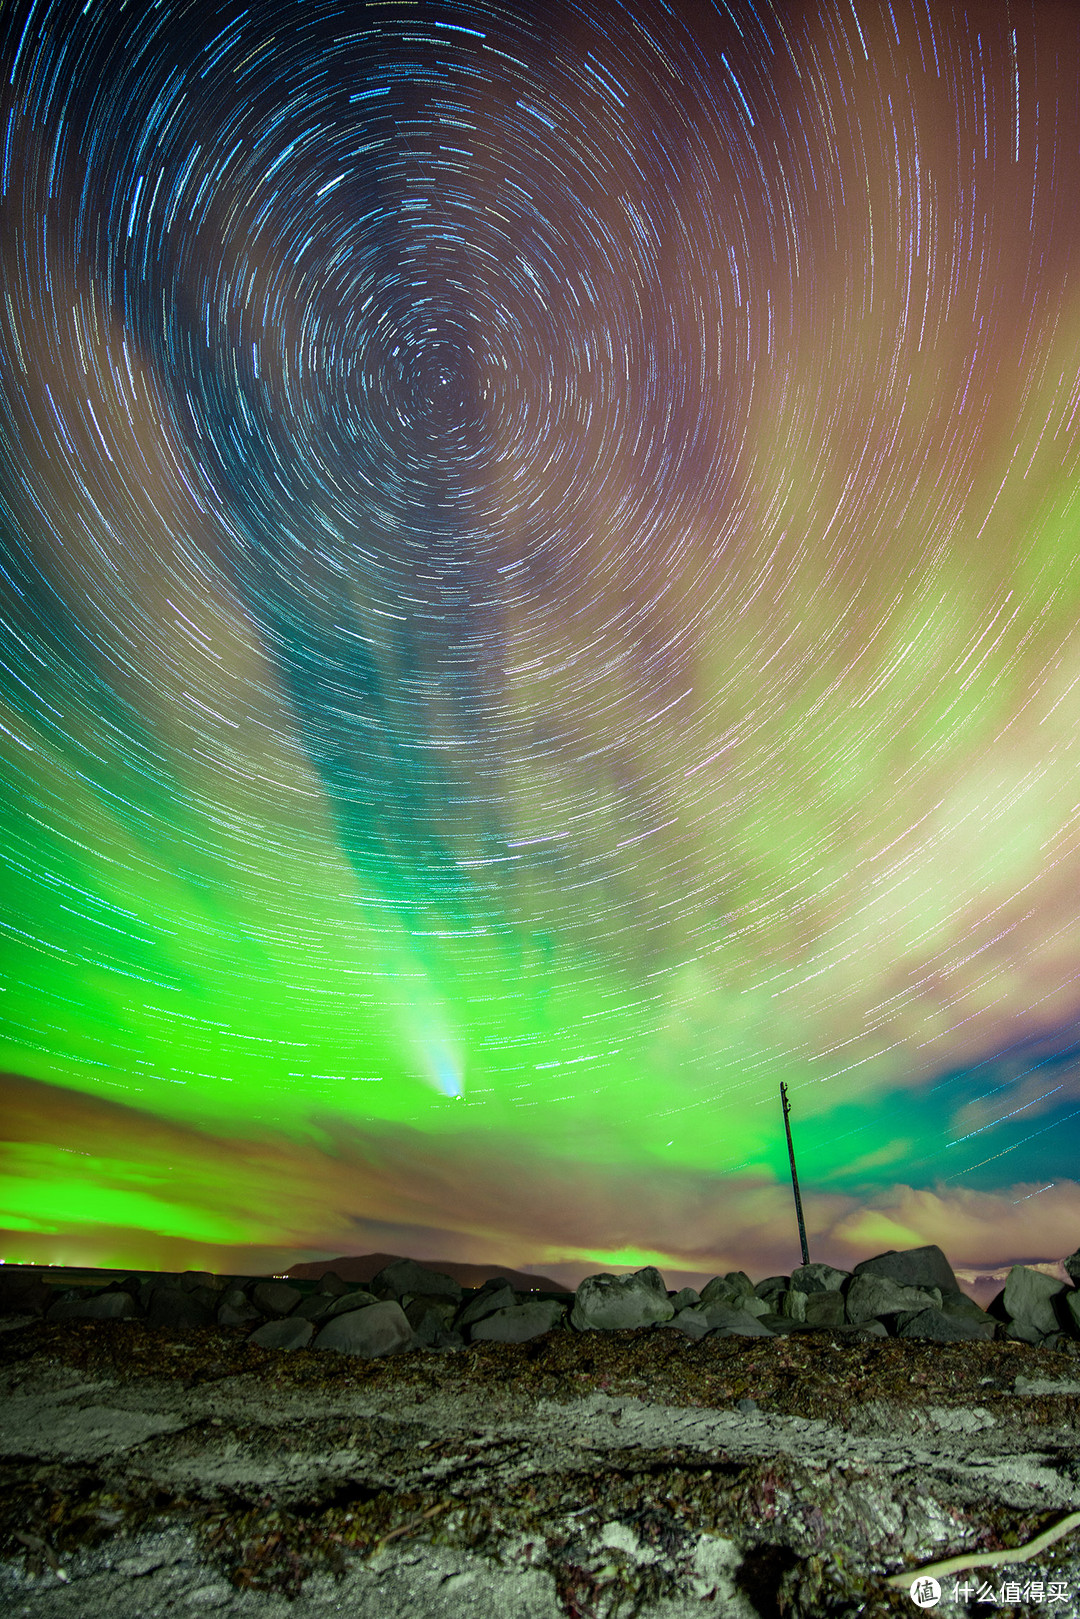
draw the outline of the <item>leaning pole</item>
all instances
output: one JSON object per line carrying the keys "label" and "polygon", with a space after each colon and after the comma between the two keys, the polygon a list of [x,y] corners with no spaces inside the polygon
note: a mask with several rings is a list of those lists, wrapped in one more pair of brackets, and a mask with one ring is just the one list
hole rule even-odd
{"label": "leaning pole", "polygon": [[780,1093],[783,1107],[785,1128],[790,1162],[793,1191],[801,1246],[802,1262],[804,1266],[810,1263],[799,1187],[792,1140],[788,1117],[790,1109],[785,1082],[780,1082]]}

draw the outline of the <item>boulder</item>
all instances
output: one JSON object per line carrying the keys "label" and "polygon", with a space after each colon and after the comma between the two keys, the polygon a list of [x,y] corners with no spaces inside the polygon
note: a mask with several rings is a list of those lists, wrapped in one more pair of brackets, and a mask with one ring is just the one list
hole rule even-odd
{"label": "boulder", "polygon": [[111,1283],[100,1291],[117,1292],[126,1292],[134,1301],[138,1299],[139,1289],[147,1278],[145,1274],[130,1273],[126,1276]]}
{"label": "boulder", "polygon": [[1062,1263],[1066,1272],[1075,1286],[1080,1287],[1080,1247],[1075,1252],[1065,1258]]}
{"label": "boulder", "polygon": [[932,1306],[940,1308],[942,1300],[940,1290],[903,1285],[888,1277],[875,1274],[857,1272],[847,1291],[845,1305],[847,1320],[853,1324],[861,1324],[866,1321],[901,1312],[918,1311]]}
{"label": "boulder", "polygon": [[312,1349],[329,1350],[372,1358],[411,1348],[415,1342],[415,1335],[399,1303],[395,1299],[376,1303],[332,1317],[321,1329],[312,1342]]}
{"label": "boulder", "polygon": [[247,1342],[269,1349],[293,1350],[306,1347],[315,1331],[311,1321],[295,1316],[290,1316],[266,1322],[248,1337]]}
{"label": "boulder", "polygon": [[791,1283],[791,1276],[772,1276],[764,1279],[755,1286],[753,1290],[756,1296],[760,1299],[771,1301],[774,1297],[788,1289]]}
{"label": "boulder", "polygon": [[179,1287],[185,1291],[192,1291],[203,1288],[208,1288],[216,1292],[223,1291],[225,1284],[224,1279],[205,1271],[188,1271],[180,1274],[177,1280]]}
{"label": "boulder", "polygon": [[664,1327],[674,1328],[696,1341],[713,1330],[705,1309],[699,1305],[688,1305],[677,1311],[671,1319],[660,1324]]}
{"label": "boulder", "polygon": [[246,1324],[251,1321],[262,1319],[261,1313],[250,1302],[242,1287],[232,1286],[222,1294],[216,1314],[217,1323],[222,1326],[237,1326]]}
{"label": "boulder", "polygon": [[48,1312],[48,1320],[80,1319],[110,1320],[129,1319],[139,1316],[139,1312],[134,1299],[127,1293],[119,1291],[105,1291],[88,1296],[57,1301]]}
{"label": "boulder", "polygon": [[753,1318],[769,1333],[775,1335],[784,1335],[795,1331],[802,1330],[802,1324],[795,1321],[791,1318],[769,1310],[765,1315]]}
{"label": "boulder", "polygon": [[501,1308],[475,1322],[471,1330],[471,1341],[491,1341],[505,1343],[521,1343],[535,1338],[552,1329],[566,1314],[565,1306],[549,1299],[548,1301],[532,1301]]}
{"label": "boulder", "polygon": [[829,1289],[812,1292],[806,1295],[804,1319],[807,1325],[820,1328],[829,1328],[843,1325],[845,1317],[845,1300],[839,1291]]}
{"label": "boulder", "polygon": [[720,1303],[704,1306],[700,1306],[711,1329],[721,1336],[730,1336],[734,1335],[751,1337],[772,1335],[770,1329],[763,1318],[744,1310],[732,1308]]}
{"label": "boulder", "polygon": [[754,1294],[754,1287],[749,1277],[743,1272],[731,1272],[722,1277],[713,1277],[703,1288],[700,1295],[702,1303],[721,1303],[736,1308],[742,1307],[743,1301]]}
{"label": "boulder", "polygon": [[158,1287],[151,1295],[146,1314],[147,1325],[156,1328],[183,1329],[206,1327],[216,1324],[216,1313],[193,1294],[175,1286]]}
{"label": "boulder", "polygon": [[464,1290],[461,1285],[448,1275],[433,1271],[410,1259],[400,1259],[383,1268],[371,1281],[370,1290],[378,1297],[399,1299],[405,1294],[435,1294],[446,1295],[459,1302],[462,1298]]}
{"label": "boulder", "polygon": [[986,1327],[966,1314],[930,1307],[917,1312],[906,1313],[898,1318],[897,1337],[909,1339],[926,1339],[941,1342],[972,1340],[988,1340],[994,1336],[996,1325],[990,1317]]}
{"label": "boulder", "polygon": [[793,1271],[789,1286],[808,1295],[820,1292],[839,1292],[845,1283],[850,1279],[851,1273],[831,1266],[822,1262],[812,1262]]}
{"label": "boulder", "polygon": [[417,1347],[439,1349],[464,1346],[465,1340],[461,1333],[454,1329],[443,1314],[427,1307],[412,1323]]}
{"label": "boulder", "polygon": [[279,1280],[260,1281],[251,1289],[250,1300],[265,1316],[283,1317],[289,1314],[296,1305],[300,1303],[305,1296],[301,1289]]}
{"label": "boulder", "polygon": [[204,1306],[215,1317],[223,1296],[221,1291],[200,1284],[194,1286],[187,1290],[187,1296]]}
{"label": "boulder", "polygon": [[309,1321],[317,1321],[328,1315],[336,1302],[338,1296],[327,1292],[317,1291],[306,1296],[290,1313],[288,1319],[305,1319]]}
{"label": "boulder", "polygon": [[739,1298],[733,1307],[741,1309],[751,1314],[759,1317],[770,1312],[770,1308],[776,1308],[771,1306],[769,1301],[760,1299],[754,1294]]}
{"label": "boulder", "polygon": [[357,1284],[353,1282],[345,1282],[335,1271],[326,1271],[318,1280],[318,1291],[325,1293],[341,1296],[355,1290]]}
{"label": "boulder", "polygon": [[[406,1317],[414,1331],[417,1343],[424,1347],[447,1347],[447,1335],[451,1330],[456,1307],[453,1299],[445,1295],[417,1295],[409,1298],[404,1307]],[[454,1332],[454,1339],[459,1343],[465,1342],[460,1333]]]}
{"label": "boulder", "polygon": [[973,1321],[986,1327],[986,1337],[992,1337],[996,1323],[994,1317],[982,1308],[964,1293],[943,1296],[941,1309],[948,1315],[954,1315]]}
{"label": "boulder", "polygon": [[463,1332],[475,1323],[499,1310],[511,1307],[518,1302],[516,1294],[508,1283],[502,1282],[498,1286],[482,1289],[461,1307],[453,1324],[459,1332]]}
{"label": "boulder", "polygon": [[790,1288],[783,1293],[778,1295],[773,1302],[773,1308],[774,1312],[798,1322],[806,1321],[807,1295],[794,1288]]}
{"label": "boulder", "polygon": [[1054,1302],[1066,1292],[1065,1284],[1055,1278],[1020,1265],[1013,1265],[1003,1289],[1002,1302],[1015,1336],[1026,1342],[1037,1342],[1049,1334],[1059,1332],[1061,1324]]}
{"label": "boulder", "polygon": [[453,1319],[457,1308],[454,1300],[446,1295],[435,1295],[418,1294],[404,1297],[400,1302],[410,1323],[415,1328],[420,1320],[428,1313],[435,1313],[444,1325],[449,1325]]}
{"label": "boulder", "polygon": [[42,1315],[55,1297],[55,1291],[38,1276],[5,1269],[0,1271],[0,1315]]}
{"label": "boulder", "polygon": [[660,1279],[660,1286],[653,1280],[659,1276],[652,1266],[623,1278],[605,1273],[585,1278],[577,1290],[570,1321],[577,1330],[614,1330],[636,1328],[670,1320],[675,1312]]}
{"label": "boulder", "polygon": [[669,1293],[673,1307],[677,1313],[681,1310],[695,1305],[700,1302],[700,1294],[694,1288],[686,1287],[673,1293]]}
{"label": "boulder", "polygon": [[138,1296],[138,1302],[141,1309],[146,1313],[149,1309],[150,1301],[156,1292],[165,1289],[181,1291],[178,1287],[178,1277],[174,1274],[158,1273],[150,1276],[140,1285]]}
{"label": "boulder", "polygon": [[327,1311],[327,1316],[331,1317],[368,1307],[375,1303],[380,1302],[372,1292],[362,1289],[358,1289],[336,1297],[331,1302]]}
{"label": "boulder", "polygon": [[1068,1290],[1059,1301],[1067,1328],[1074,1336],[1080,1336],[1080,1290]]}
{"label": "boulder", "polygon": [[958,1282],[942,1250],[935,1244],[902,1251],[890,1251],[859,1263],[854,1268],[853,1277],[875,1277],[889,1280],[903,1287],[915,1287],[928,1290],[937,1289],[939,1293],[955,1293],[960,1291]]}

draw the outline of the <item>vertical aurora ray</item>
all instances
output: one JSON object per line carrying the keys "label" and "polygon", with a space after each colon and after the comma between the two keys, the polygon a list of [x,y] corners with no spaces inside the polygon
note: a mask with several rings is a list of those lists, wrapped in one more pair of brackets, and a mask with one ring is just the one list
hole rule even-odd
{"label": "vertical aurora ray", "polygon": [[777,1080],[789,1084],[811,1244],[836,1260],[898,1240],[942,1240],[959,1262],[1053,1253],[1076,1245],[1080,638],[1080,306],[1072,280],[1080,206],[1080,22],[1074,10],[884,4],[673,6],[304,5],[98,5],[20,0],[0,18],[0,940],[0,1060],[9,1107],[1,1219],[13,1257],[147,1257],[386,1245],[549,1265],[648,1254],[687,1266],[785,1264],[792,1242]]}

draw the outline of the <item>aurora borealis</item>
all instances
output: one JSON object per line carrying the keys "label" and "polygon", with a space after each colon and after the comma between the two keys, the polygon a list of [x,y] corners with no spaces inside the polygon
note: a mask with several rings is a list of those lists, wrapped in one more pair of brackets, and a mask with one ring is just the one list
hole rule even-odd
{"label": "aurora borealis", "polygon": [[493,4],[487,0],[13,1],[0,14],[0,1001],[5,1259],[196,1265],[370,1249],[583,1272],[615,1263],[786,1270],[798,1257],[777,1084],[787,1081],[813,1256],[844,1264],[883,1248],[939,1241],[957,1265],[1059,1256],[1080,1243],[1080,14],[1074,5],[866,0]]}

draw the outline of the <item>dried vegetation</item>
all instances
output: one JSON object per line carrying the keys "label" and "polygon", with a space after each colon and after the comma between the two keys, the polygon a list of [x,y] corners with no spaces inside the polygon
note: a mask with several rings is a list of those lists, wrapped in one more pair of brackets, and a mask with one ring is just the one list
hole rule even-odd
{"label": "dried vegetation", "polygon": [[[207,1552],[237,1586],[296,1595],[314,1570],[343,1573],[350,1557],[371,1557],[396,1540],[423,1538],[548,1568],[568,1619],[630,1619],[656,1598],[683,1588],[698,1535],[708,1531],[751,1547],[739,1576],[762,1615],[909,1613],[909,1598],[883,1587],[881,1570],[902,1563],[928,1535],[928,1510],[954,1525],[954,1548],[1017,1546],[1046,1526],[1048,1514],[1022,1516],[937,1489],[929,1506],[915,1479],[901,1493],[905,1506],[877,1490],[866,1466],[807,1466],[788,1456],[748,1459],[686,1448],[582,1450],[580,1465],[530,1469],[519,1445],[473,1434],[433,1440],[421,1424],[382,1420],[348,1424],[361,1464],[317,1489],[281,1487],[254,1497],[227,1488],[177,1494],[160,1488],[134,1457],[88,1466],[10,1462],[0,1475],[0,1553],[23,1553],[31,1567],[44,1567],[65,1553],[162,1520],[194,1525]],[[902,1340],[846,1341],[826,1331],[770,1340],[710,1337],[695,1343],[664,1329],[581,1335],[564,1330],[520,1346],[482,1343],[452,1354],[419,1353],[368,1361],[330,1354],[268,1352],[246,1344],[244,1330],[186,1331],[181,1338],[126,1322],[35,1323],[0,1340],[0,1370],[11,1387],[40,1367],[69,1367],[88,1381],[177,1385],[186,1390],[247,1374],[266,1390],[311,1397],[310,1421],[257,1422],[234,1437],[285,1456],[294,1445],[335,1438],[319,1397],[337,1391],[390,1390],[404,1409],[435,1394],[479,1394],[493,1421],[548,1399],[565,1405],[568,1431],[573,1429],[575,1400],[594,1391],[675,1406],[725,1409],[749,1397],[765,1412],[846,1422],[853,1408],[875,1401],[900,1415],[933,1405],[1015,1409],[1015,1377],[1076,1378],[1075,1355],[998,1342],[937,1345]],[[1080,1399],[1057,1395],[1023,1402],[1028,1425],[1077,1423]],[[631,1532],[644,1557],[603,1545],[602,1527],[616,1522]],[[170,1445],[197,1448],[202,1437],[197,1424],[170,1438]]]}

